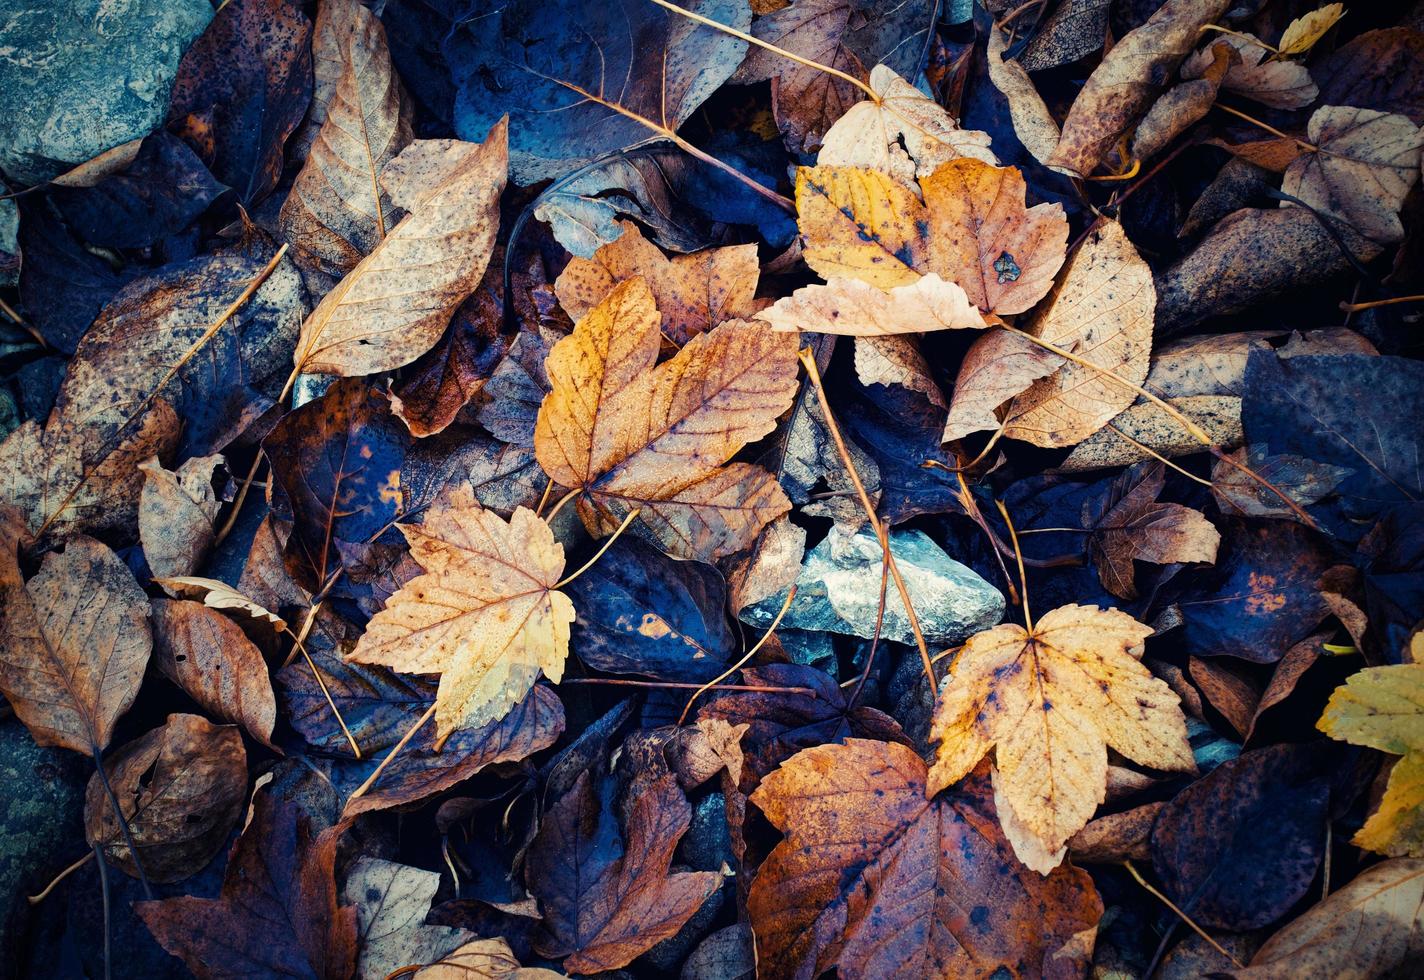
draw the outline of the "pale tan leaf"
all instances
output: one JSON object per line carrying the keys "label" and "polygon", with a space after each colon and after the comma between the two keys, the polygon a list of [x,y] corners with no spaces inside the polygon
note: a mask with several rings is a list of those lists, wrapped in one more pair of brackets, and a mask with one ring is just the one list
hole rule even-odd
{"label": "pale tan leaf", "polygon": [[864,336],[856,338],[854,359],[857,375],[862,384],[898,385],[923,394],[930,403],[944,409],[948,407],[914,336],[898,335],[894,336]]}
{"label": "pale tan leaf", "polygon": [[[1064,472],[1077,472],[1128,465],[1161,456],[1171,459],[1204,451],[1204,447],[1179,422],[1158,406],[1149,402],[1140,402],[1129,407],[1099,430],[1077,444],[1058,468]],[[1228,450],[1238,447],[1242,443],[1241,398],[1214,394],[1163,399],[1204,431],[1214,446]]]}
{"label": "pale tan leaf", "polygon": [[756,315],[757,319],[770,323],[775,330],[787,332],[803,331],[861,337],[872,337],[953,329],[984,329],[986,322],[963,288],[931,272],[909,284],[883,289],[857,279],[831,278],[826,284],[802,287]]}
{"label": "pale tan leaf", "polygon": [[1022,336],[1003,330],[992,330],[975,340],[964,356],[954,387],[942,441],[949,442],[979,431],[996,429],[1001,422],[995,412],[1008,401],[1025,391],[1034,382],[1051,374],[1065,362],[1060,356],[1034,344]]}
{"label": "pale tan leaf", "polygon": [[804,555],[807,536],[806,530],[787,519],[779,519],[769,524],[762,530],[749,554],[728,571],[729,603],[732,613],[738,613],[744,608],[771,596],[781,594],[792,586],[799,575]]}
{"label": "pale tan leaf", "polygon": [[440,873],[370,857],[362,857],[352,867],[344,886],[345,901],[355,906],[360,947],[356,980],[382,980],[408,966],[436,962],[475,937],[466,929],[424,923],[440,885]]}
{"label": "pale tan leaf", "polygon": [[184,576],[194,572],[210,550],[214,537],[214,523],[221,508],[211,485],[213,471],[223,462],[222,455],[214,455],[187,459],[176,471],[165,470],[155,457],[138,465],[144,476],[144,485],[140,495],[138,521],[140,538],[149,567],[155,576]]}
{"label": "pale tan leaf", "polygon": [[1311,116],[1307,132],[1308,140],[1322,151],[1302,154],[1287,168],[1281,189],[1312,207],[1339,216],[1355,232],[1384,245],[1402,240],[1404,233],[1398,213],[1409,190],[1419,176],[1422,133],[1407,116],[1345,106],[1322,106]]}
{"label": "pale tan leaf", "polygon": [[1235,35],[1218,38],[1207,47],[1188,58],[1182,65],[1181,74],[1184,79],[1197,79],[1211,76],[1211,67],[1225,50],[1236,53],[1221,83],[1222,87],[1273,108],[1286,109],[1300,108],[1310,104],[1320,93],[1304,64],[1284,60],[1266,60],[1270,52],[1253,37]]}
{"label": "pale tan leaf", "polygon": [[355,662],[379,664],[407,673],[440,674],[435,717],[440,735],[497,721],[522,701],[542,674],[557,683],[562,674],[574,612],[570,599],[554,588],[565,570],[563,549],[545,523],[523,506],[507,521],[480,506],[469,486],[459,486],[432,505],[422,525],[400,525],[415,559],[425,571],[396,591],[372,620],[349,658]]}
{"label": "pale tan leaf", "polygon": [[498,202],[508,175],[507,122],[498,123],[477,150],[470,150],[439,183],[411,199],[388,187],[392,199],[411,212],[329,292],[303,324],[295,361],[303,371],[351,376],[391,370],[415,360],[438,341],[455,309],[480,283],[494,243],[499,214]]}
{"label": "pale tan leaf", "polygon": [[501,938],[473,940],[438,961],[422,968],[414,976],[420,980],[563,980],[564,975],[544,968],[522,967],[505,940]]}
{"label": "pale tan leaf", "polygon": [[[1028,332],[1071,352],[1133,385],[1140,385],[1148,373],[1156,296],[1151,271],[1117,222],[1107,222],[1087,239],[1071,259],[1064,274],[1030,326]],[[1137,391],[1095,368],[1070,361],[1049,377],[1034,383],[1010,408],[1005,434],[1040,446],[1055,447],[1074,445],[1098,430],[1135,400]]]}
{"label": "pale tan leaf", "polygon": [[1008,103],[1011,120],[1015,135],[1034,158],[1042,164],[1051,157],[1060,139],[1059,127],[1025,69],[1015,60],[1005,60],[1003,56],[1007,49],[1007,37],[996,27],[990,27],[987,43],[986,63],[991,83],[1003,94]]}
{"label": "pale tan leaf", "polygon": [[563,308],[574,321],[581,320],[620,283],[639,275],[645,280],[660,313],[663,333],[677,346],[729,319],[749,317],[763,305],[754,298],[759,277],[757,247],[753,244],[716,248],[669,258],[656,245],[646,240],[634,223],[620,222],[623,233],[617,241],[599,248],[590,259],[573,258],[558,277],[554,289]]}
{"label": "pale tan leaf", "polygon": [[973,636],[956,658],[936,705],[931,737],[940,743],[928,781],[931,795],[967,776],[991,749],[995,749],[1001,795],[1025,835],[1034,838],[1034,853],[1054,854],[1084,826],[1106,794],[1108,746],[1140,764],[1160,769],[1191,772],[1195,769],[1178,698],[1139,662],[1141,643],[1153,631],[1120,611],[1068,604],[1047,614],[1029,631],[1015,624],[1004,624]]}
{"label": "pale tan leaf", "polygon": [[[394,226],[400,216],[379,184],[381,169],[412,140],[410,108],[391,63],[383,26],[374,14],[354,0],[325,0],[318,8],[316,40],[334,39],[335,52],[324,50],[325,57],[314,60],[314,67],[326,73],[334,67],[329,58],[334,53],[339,60],[340,74],[322,103],[313,102],[313,114],[321,114],[320,128],[279,214],[283,236],[313,265],[329,275],[341,276],[353,269]],[[314,43],[314,54],[324,46]]]}
{"label": "pale tan leaf", "polygon": [[266,623],[276,632],[282,631],[286,625],[284,620],[238,590],[219,580],[195,576],[179,576],[175,577],[155,577],[154,581],[175,597],[198,600],[211,609],[240,611],[252,619]]}

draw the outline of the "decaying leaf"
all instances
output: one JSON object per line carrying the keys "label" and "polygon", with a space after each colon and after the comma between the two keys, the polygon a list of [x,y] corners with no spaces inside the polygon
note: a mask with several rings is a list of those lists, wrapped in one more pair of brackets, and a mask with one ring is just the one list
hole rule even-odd
{"label": "decaying leaf", "polygon": [[1089,524],[1093,532],[1089,539],[1089,550],[1104,588],[1119,598],[1134,599],[1137,594],[1134,578],[1134,561],[1145,561],[1159,565],[1174,562],[1214,562],[1221,535],[1202,513],[1180,504],[1157,501],[1165,485],[1166,465],[1155,461],[1129,470],[1113,484],[1102,513]]}
{"label": "decaying leaf", "polygon": [[1305,65],[1287,60],[1267,59],[1270,52],[1252,35],[1221,37],[1182,64],[1182,76],[1187,79],[1209,77],[1213,72],[1212,66],[1220,63],[1220,54],[1226,50],[1234,53],[1220,83],[1222,87],[1265,105],[1280,109],[1294,109],[1310,105],[1320,93]]}
{"label": "decaying leaf", "polygon": [[212,473],[223,461],[220,455],[188,459],[175,471],[165,470],[155,457],[138,466],[144,474],[144,485],[139,498],[139,532],[148,565],[155,577],[178,577],[192,574],[207,555],[214,538],[214,524],[220,508],[212,487]]}
{"label": "decaying leaf", "polygon": [[328,294],[304,322],[294,359],[301,370],[352,376],[393,369],[413,361],[436,343],[456,308],[476,288],[488,262],[498,223],[498,201],[508,175],[507,126],[503,121],[492,128],[481,145],[451,141],[420,141],[405,149],[384,171],[381,184],[393,203],[410,213]]}
{"label": "decaying leaf", "polygon": [[1164,149],[1178,136],[1204,117],[1215,103],[1219,90],[1238,56],[1233,48],[1219,43],[1209,49],[1210,55],[1197,75],[1172,87],[1159,97],[1134,131],[1132,142],[1132,155],[1139,160],[1151,159]]}
{"label": "decaying leaf", "polygon": [[985,312],[1007,314],[1026,311],[1047,293],[1063,260],[1068,225],[1059,204],[1025,205],[1026,183],[1017,168],[996,166],[965,156],[944,164],[920,182],[923,204],[910,188],[876,171],[836,167],[802,168],[797,178],[797,204],[807,263],[824,278],[852,278],[883,289],[915,283],[926,272],[963,287],[971,302]]}
{"label": "decaying leaf", "polygon": [[1006,34],[996,26],[990,28],[987,41],[986,62],[991,83],[1002,93],[1008,103],[1011,120],[1016,137],[1039,163],[1044,163],[1051,157],[1059,142],[1061,135],[1058,123],[1051,114],[1024,67],[1016,60],[1003,58],[1008,46]]}
{"label": "decaying leaf", "polygon": [[857,279],[831,278],[826,284],[803,287],[756,315],[777,330],[787,332],[802,331],[864,337],[875,337],[949,329],[981,329],[987,325],[963,288],[931,272],[910,283],[883,290]]}
{"label": "decaying leaf", "polygon": [[1033,383],[1054,373],[1065,362],[1060,356],[1037,345],[1017,334],[1002,330],[991,330],[974,342],[964,356],[955,383],[943,437],[946,443],[979,431],[999,428],[1000,422],[995,412],[1007,402],[1026,391]]}
{"label": "decaying leaf", "polygon": [[252,619],[268,624],[274,632],[280,632],[285,626],[285,621],[229,585],[218,580],[194,576],[155,578],[154,582],[176,597],[199,600],[209,608],[240,612]]}
{"label": "decaying leaf", "polygon": [[790,405],[796,389],[795,339],[746,321],[729,321],[690,340],[671,360],[654,367],[660,344],[659,315],[648,287],[639,276],[622,283],[580,321],[572,334],[555,345],[546,362],[553,389],[540,407],[534,444],[541,467],[558,485],[582,491],[577,506],[587,528],[606,534],[630,511],[639,507],[642,521],[668,552],[680,557],[710,558],[733,553],[748,545],[763,525],[788,510],[789,502],[770,474],[755,465],[727,462],[743,446],[771,432],[777,417]]}
{"label": "decaying leaf", "polygon": [[480,506],[469,487],[457,487],[428,510],[421,525],[400,525],[415,559],[425,571],[391,596],[383,610],[374,617],[349,659],[360,663],[379,664],[410,673],[440,674],[436,719],[440,735],[497,721],[524,699],[541,675],[557,682],[562,675],[574,610],[569,598],[555,588],[564,570],[564,551],[544,522],[521,506],[508,522]]}
{"label": "decaying leaf", "polygon": [[1330,3],[1297,18],[1288,25],[1281,36],[1277,49],[1282,55],[1298,55],[1309,51],[1341,18],[1345,12],[1344,3]]}
{"label": "decaying leaf", "polygon": [[1352,841],[1360,847],[1394,857],[1424,857],[1424,664],[1405,664],[1367,668],[1351,676],[1345,685],[1335,690],[1317,726],[1329,736],[1401,757],[1393,763],[1383,799]]}
{"label": "decaying leaf", "polygon": [[418,868],[364,856],[352,868],[346,880],[343,893],[346,901],[356,909],[357,933],[360,949],[356,975],[361,980],[381,980],[407,966],[435,962],[452,953],[473,937],[467,930],[435,925],[425,925],[425,920],[440,884],[440,875]]}
{"label": "decaying leaf", "polygon": [[562,980],[563,975],[548,969],[533,967],[521,967],[506,941],[501,938],[473,940],[438,961],[416,972],[414,976],[423,980],[515,980]]}
{"label": "decaying leaf", "polygon": [[1061,859],[1066,841],[1085,825],[1105,796],[1108,745],[1139,764],[1167,770],[1191,772],[1195,769],[1177,696],[1138,662],[1140,644],[1152,631],[1123,612],[1068,604],[1038,619],[1030,632],[1015,624],[1002,625],[972,637],[957,657],[936,706],[931,736],[940,745],[929,775],[930,792],[937,792],[965,777],[991,749],[996,749],[998,784],[1019,825],[1054,859],[1039,871],[1046,872]]}
{"label": "decaying leaf", "polygon": [[1101,904],[1086,872],[1062,866],[1043,877],[1021,865],[1001,833],[983,774],[943,796],[926,787],[926,764],[909,748],[893,743],[852,739],[803,750],[765,778],[750,799],[785,836],[761,867],[749,894],[748,909],[757,939],[760,969],[774,976],[813,978],[833,967],[846,978],[991,976],[998,971],[1048,977],[1078,977],[1090,959]]}
{"label": "decaying leaf", "polygon": [[[1136,386],[1141,384],[1148,372],[1156,298],[1151,271],[1118,223],[1108,221],[1080,247],[1028,330],[1033,335],[1068,350],[1097,367],[1068,362],[1051,375],[1033,383],[1009,408],[1005,435],[1048,447],[1073,445],[1098,430],[1137,398]],[[1114,373],[1115,379],[1096,367]]]}
{"label": "decaying leaf", "polygon": [[0,689],[38,744],[63,747],[89,755],[108,747],[117,721],[136,699],[152,647],[147,598],[124,563],[106,546],[84,535],[73,537],[61,552],[48,553],[35,576],[23,584],[16,563],[15,513],[7,508],[0,516],[4,521],[4,553],[0,555],[0,586],[3,590],[5,611],[0,642]]}
{"label": "decaying leaf", "polygon": [[[240,734],[232,726],[215,726],[197,715],[172,714],[164,725],[139,737],[104,759],[108,778],[126,820],[144,872],[155,882],[179,881],[202,869],[221,849],[242,812],[247,796],[246,754]],[[137,868],[98,773],[90,779],[86,794],[85,823],[88,842],[104,848],[106,858],[131,875],[137,875]]]}

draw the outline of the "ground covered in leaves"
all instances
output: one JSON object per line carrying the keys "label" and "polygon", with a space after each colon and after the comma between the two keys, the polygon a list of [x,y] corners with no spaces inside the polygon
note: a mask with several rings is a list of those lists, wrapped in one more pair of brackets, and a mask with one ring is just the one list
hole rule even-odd
{"label": "ground covered in leaves", "polygon": [[0,0],[0,693],[0,973],[28,977],[549,978],[1388,977],[1424,962],[1424,223],[1424,4],[1297,0],[148,0],[93,6]]}

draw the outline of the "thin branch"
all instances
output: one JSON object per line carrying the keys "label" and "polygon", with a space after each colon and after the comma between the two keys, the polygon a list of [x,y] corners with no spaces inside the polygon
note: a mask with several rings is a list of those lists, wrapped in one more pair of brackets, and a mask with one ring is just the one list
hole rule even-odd
{"label": "thin branch", "polygon": [[68,876],[85,865],[89,861],[95,858],[97,854],[97,848],[87,853],[60,872],[39,894],[27,896],[27,903],[33,906],[40,903],[51,894],[56,887]]}
{"label": "thin branch", "polygon": [[[616,678],[565,678],[560,685],[599,685],[665,689],[695,689],[703,686],[695,683],[644,681]],[[770,685],[723,684],[719,686],[719,690],[770,693],[793,693],[817,698],[815,689],[793,686],[783,687]]]}
{"label": "thin branch", "polygon": [[555,584],[554,589],[563,588],[589,570],[594,565],[640,513],[640,508],[635,508],[624,519],[617,529],[604,542],[598,551],[581,567],[575,572]]}
{"label": "thin branch", "polygon": [[695,701],[704,693],[743,667],[761,648],[773,634],[791,605],[796,593],[796,588],[794,584],[789,591],[786,599],[770,625],[759,640],[735,663],[730,666],[717,677],[703,685],[690,697],[676,723],[681,726]]}
{"label": "thin branch", "polygon": [[1342,311],[1353,312],[1391,305],[1409,303],[1419,303],[1424,302],[1424,295],[1411,295],[1358,303],[1350,303],[1340,302],[1339,307]]}
{"label": "thin branch", "polygon": [[[100,782],[115,815],[124,841],[128,849],[144,891],[145,899],[152,900],[154,895],[132,836],[128,821],[114,793],[103,764],[101,751],[95,743],[90,750],[95,764]],[[98,855],[102,869],[103,863],[103,856]]]}
{"label": "thin branch", "polygon": [[1226,958],[1238,969],[1245,969],[1244,965],[1199,926],[1166,896],[1148,882],[1138,871],[1130,860],[1124,860],[1123,865],[1141,886],[1161,901],[1187,925],[1219,953]]}
{"label": "thin branch", "polygon": [[1034,628],[1030,610],[1025,571],[1022,553],[1018,538],[1018,534],[1006,507],[1000,500],[994,501],[1010,533],[1011,541],[1018,567],[1020,581],[1021,603],[1027,632],[1032,634]]}
{"label": "thin branch", "polygon": [[432,703],[419,719],[409,729],[376,768],[367,778],[348,798],[348,803],[362,796],[373,786],[384,771],[405,747],[419,730],[434,716],[436,709],[436,703]]}

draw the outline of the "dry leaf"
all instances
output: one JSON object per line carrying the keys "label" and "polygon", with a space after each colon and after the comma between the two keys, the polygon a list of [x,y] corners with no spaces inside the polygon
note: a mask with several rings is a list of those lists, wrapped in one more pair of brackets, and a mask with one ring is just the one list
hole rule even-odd
{"label": "dry leaf", "polygon": [[475,940],[461,947],[438,961],[416,972],[413,976],[419,980],[563,980],[564,975],[548,969],[521,967],[506,941],[501,938]]}
{"label": "dry leaf", "polygon": [[932,173],[942,163],[966,155],[996,166],[999,162],[989,148],[990,138],[986,132],[962,130],[943,108],[882,63],[871,71],[869,85],[881,97],[879,102],[864,100],[851,107],[826,133],[816,161],[819,166],[846,166],[879,170],[907,184]]}
{"label": "dry leaf", "polygon": [[644,279],[660,312],[663,334],[677,346],[729,319],[749,317],[763,305],[754,298],[760,273],[755,245],[730,246],[667,258],[660,248],[643,238],[636,224],[619,221],[623,234],[616,242],[600,247],[591,259],[573,258],[556,280],[554,290],[564,311],[576,322],[582,319],[620,283],[639,275]]}
{"label": "dry leaf", "polygon": [[1156,461],[1124,473],[1112,486],[1103,514],[1088,525],[1091,529],[1088,550],[1104,588],[1118,598],[1131,599],[1138,597],[1134,577],[1134,560],[1158,564],[1197,562],[1214,563],[1221,537],[1218,531],[1200,512],[1180,504],[1158,502],[1157,498],[1165,487],[1166,464]]}
{"label": "dry leaf", "polygon": [[[352,376],[391,370],[413,361],[436,343],[457,307],[479,284],[492,250],[499,217],[498,204],[508,172],[507,125],[501,121],[478,146],[447,141],[438,180],[426,183],[398,168],[393,179],[383,176],[382,184],[394,202],[411,212],[325,297],[303,324],[295,360],[302,371]],[[386,172],[411,154],[424,162],[433,150],[417,141],[393,160]]]}
{"label": "dry leaf", "polygon": [[575,617],[572,602],[554,587],[564,572],[564,551],[546,524],[523,506],[507,522],[479,505],[469,487],[458,487],[429,508],[422,525],[400,525],[415,559],[425,571],[393,594],[371,623],[348,658],[359,663],[378,664],[409,673],[440,674],[436,715],[440,736],[499,720],[527,696],[541,674],[558,682],[568,653],[569,627]]}
{"label": "dry leaf", "polygon": [[1292,21],[1285,29],[1277,46],[1279,53],[1284,56],[1303,54],[1310,50],[1341,18],[1345,12],[1344,3],[1330,3],[1301,16]]}
{"label": "dry leaf", "polygon": [[206,605],[197,602],[157,599],[152,602],[152,616],[156,635],[153,661],[160,672],[194,699],[207,713],[242,726],[254,739],[274,749],[272,734],[276,719],[276,702],[266,663],[260,651],[235,623]]}
{"label": "dry leaf", "polygon": [[424,923],[440,884],[441,874],[376,858],[362,857],[352,866],[342,891],[347,902],[356,908],[359,949],[356,977],[360,980],[382,980],[410,965],[432,963],[449,954],[474,937],[468,930]]}
{"label": "dry leaf", "polygon": [[1316,727],[1334,738],[1399,756],[1393,765],[1382,801],[1352,840],[1357,846],[1393,857],[1424,857],[1424,664],[1407,664],[1367,668],[1356,673],[1334,692]]}
{"label": "dry leaf", "polygon": [[542,468],[558,485],[581,490],[577,509],[592,532],[606,535],[633,507],[641,508],[641,519],[670,554],[708,559],[742,551],[765,524],[789,509],[789,503],[771,474],[745,462],[723,465],[745,445],[769,433],[797,392],[796,339],[745,321],[730,321],[694,338],[670,360],[654,367],[660,344],[659,316],[647,285],[639,276],[622,283],[553,348],[545,363],[553,388],[540,407],[535,434],[535,450]]}
{"label": "dry leaf", "polygon": [[[355,0],[328,0],[318,6],[316,41],[334,41],[334,52],[315,42],[313,49],[340,58],[340,75],[320,106],[323,121],[279,214],[283,236],[320,271],[338,277],[352,270],[392,229],[400,216],[379,184],[380,171],[412,140],[411,111],[390,61],[384,28],[376,16]],[[334,68],[329,59],[315,58],[318,77]]]}
{"label": "dry leaf", "polygon": [[1033,382],[1050,375],[1064,363],[1064,359],[1021,336],[1004,330],[992,330],[975,340],[965,354],[954,387],[942,440],[949,442],[979,431],[997,429],[1001,423],[995,412],[1003,405],[1029,388]]}
{"label": "dry leaf", "polygon": [[255,621],[265,622],[275,632],[281,632],[285,627],[285,621],[236,589],[221,581],[197,576],[182,576],[169,578],[154,578],[155,582],[175,597],[199,600],[206,606],[213,609],[238,611]]}
{"label": "dry leaf", "polygon": [[834,967],[843,978],[918,977],[950,978],[1001,975],[1077,978],[1087,967],[1102,906],[1086,872],[1063,867],[1042,878],[1018,863],[998,828],[983,775],[943,797],[926,790],[926,766],[913,750],[898,744],[854,738],[803,750],[765,778],[750,799],[785,836],[759,869],[748,898],[748,910],[757,939],[759,967],[767,976],[813,978]]}
{"label": "dry leaf", "polygon": [[857,279],[831,278],[826,284],[802,287],[755,316],[769,323],[776,330],[786,332],[803,331],[861,337],[874,337],[952,329],[983,329],[987,324],[962,287],[931,272],[909,284],[882,289]]}
{"label": "dry leaf", "polygon": [[1065,120],[1059,144],[1046,164],[1074,176],[1087,176],[1156,99],[1165,84],[1198,41],[1200,28],[1220,17],[1231,5],[1230,0],[1166,0],[1145,23],[1122,37],[1103,58],[1077,96]]}
{"label": "dry leaf", "polygon": [[1252,958],[1247,968],[1232,971],[1229,975],[1240,980],[1296,980],[1301,977],[1366,978],[1409,975],[1424,953],[1424,860],[1400,858],[1383,862],[1360,873],[1356,878],[1277,932]]}
{"label": "dry leaf", "polygon": [[1216,45],[1209,49],[1213,57],[1204,67],[1199,77],[1177,84],[1160,96],[1134,131],[1131,154],[1138,160],[1148,160],[1164,149],[1178,136],[1203,118],[1216,102],[1219,89],[1233,64],[1234,50],[1226,45]]}
{"label": "dry leaf", "polygon": [[1270,52],[1252,35],[1222,37],[1189,58],[1182,65],[1181,74],[1184,79],[1198,79],[1211,74],[1223,51],[1236,53],[1221,83],[1222,87],[1265,105],[1280,109],[1294,109],[1310,105],[1320,92],[1304,65],[1284,60],[1265,60]]}
{"label": "dry leaf", "polygon": [[[62,552],[49,552],[35,576],[21,586],[15,553],[16,542],[7,527],[3,556],[4,623],[0,639],[0,689],[38,744],[63,747],[88,755],[107,748],[117,721],[136,698],[152,648],[147,599],[126,565],[106,546],[82,534],[71,539]],[[16,519],[10,510],[6,522]]]}
{"label": "dry leaf", "polygon": [[1015,135],[1036,161],[1044,163],[1051,157],[1061,139],[1059,127],[1023,66],[1016,60],[1003,58],[1008,46],[1005,34],[996,26],[990,28],[987,41],[986,62],[990,81],[1003,95],[1007,102]]}
{"label": "dry leaf", "polygon": [[1398,215],[1407,193],[1419,175],[1421,142],[1424,136],[1408,117],[1367,109],[1326,105],[1316,110],[1308,124],[1307,139],[1321,151],[1302,154],[1287,168],[1281,189],[1312,207],[1342,218],[1353,231],[1383,245],[1401,241],[1404,231]]}
{"label": "dry leaf", "polygon": [[787,519],[779,519],[767,525],[759,535],[748,556],[727,572],[729,606],[734,615],[748,606],[789,589],[799,576],[807,538],[806,530]]}
{"label": "dry leaf", "polygon": [[898,385],[923,394],[930,403],[944,410],[948,407],[914,336],[898,335],[897,336],[861,337],[855,341],[855,363],[857,376],[863,385]]}
{"label": "dry leaf", "polygon": [[149,459],[137,467],[144,473],[144,485],[140,494],[138,519],[139,533],[150,571],[157,577],[178,577],[192,574],[207,556],[214,540],[214,526],[220,507],[212,487],[212,473],[224,461],[221,455],[189,458],[175,471],[165,470],[156,458]]}
{"label": "dry leaf", "polygon": [[1048,291],[1063,260],[1068,227],[1060,204],[1025,205],[1026,184],[1016,167],[999,168],[969,157],[947,162],[922,181],[923,205],[911,189],[876,171],[831,167],[801,168],[797,181],[797,204],[807,263],[824,278],[852,278],[885,289],[915,283],[923,274],[932,273],[963,288],[972,303],[985,312],[1008,314],[1028,310]]}
{"label": "dry leaf", "polygon": [[1005,624],[971,637],[955,660],[935,710],[931,738],[941,743],[928,779],[932,794],[962,779],[994,748],[1003,797],[1020,826],[1049,854],[1057,853],[1086,823],[1106,795],[1108,745],[1142,766],[1192,773],[1195,769],[1178,698],[1137,660],[1142,642],[1153,631],[1120,611],[1068,604],[1041,617],[1030,632],[1015,624]]}
{"label": "dry leaf", "polygon": [[[1134,385],[1140,385],[1148,374],[1156,297],[1151,271],[1117,222],[1107,222],[1087,239],[1071,259],[1063,275],[1027,331],[1073,353]],[[1010,407],[1005,435],[1041,446],[1056,447],[1074,445],[1104,426],[1137,398],[1136,390],[1089,366],[1069,362],[1049,377],[1033,383]]]}
{"label": "dry leaf", "polygon": [[[232,726],[215,726],[195,714],[171,714],[164,725],[121,747],[103,762],[110,783],[122,809],[144,872],[150,880],[162,883],[179,881],[201,870],[222,848],[243,810],[247,795],[247,758],[239,732]],[[105,858],[136,878],[138,870],[97,772],[88,783],[85,804],[85,833],[90,844],[104,847]]]}

